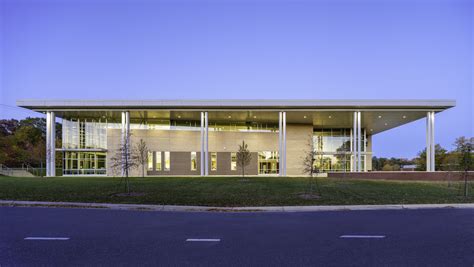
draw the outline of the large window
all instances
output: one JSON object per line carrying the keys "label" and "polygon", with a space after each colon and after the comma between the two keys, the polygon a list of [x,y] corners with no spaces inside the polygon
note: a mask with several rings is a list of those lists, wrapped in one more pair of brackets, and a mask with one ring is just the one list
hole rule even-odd
{"label": "large window", "polygon": [[162,169],[162,152],[160,151],[156,151],[155,154],[155,170],[157,171],[161,171]]}
{"label": "large window", "polygon": [[107,149],[107,123],[106,119],[72,119],[68,120],[63,118],[62,124],[63,148],[70,149],[95,149],[100,148]]}
{"label": "large window", "polygon": [[169,151],[165,151],[164,154],[165,165],[164,168],[165,171],[170,171],[170,153]]}
{"label": "large window", "polygon": [[106,175],[106,154],[102,152],[65,152],[63,160],[63,175]]}
{"label": "large window", "polygon": [[232,152],[231,155],[231,171],[236,171],[237,169],[237,154],[236,152]]}
{"label": "large window", "polygon": [[211,152],[211,171],[217,171],[217,153],[215,152]]}
{"label": "large window", "polygon": [[[319,153],[315,161],[315,166],[319,171],[326,172],[348,172],[351,168],[351,157],[352,133],[351,129],[315,129],[313,136],[313,143],[315,151]],[[366,151],[366,137],[364,129],[362,129],[361,149],[362,153]],[[365,155],[362,158],[362,166],[365,166]]]}
{"label": "large window", "polygon": [[258,173],[261,174],[278,174],[279,170],[279,156],[277,151],[260,151],[258,154]]}
{"label": "large window", "polygon": [[147,158],[148,164],[148,170],[153,170],[153,152],[149,151],[148,154]]}
{"label": "large window", "polygon": [[191,171],[196,171],[197,169],[197,153],[195,152],[191,152]]}

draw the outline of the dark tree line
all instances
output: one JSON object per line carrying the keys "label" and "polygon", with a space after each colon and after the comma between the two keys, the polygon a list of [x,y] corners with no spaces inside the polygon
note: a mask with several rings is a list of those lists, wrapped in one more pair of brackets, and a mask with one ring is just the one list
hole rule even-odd
{"label": "dark tree line", "polygon": [[[474,168],[472,164],[472,158],[474,158],[474,154],[472,151],[468,151],[474,142],[474,138],[459,137],[455,141],[453,150],[449,151],[438,144],[435,145],[435,169],[438,171],[458,171],[473,170]],[[403,165],[416,165],[416,170],[421,171],[426,170],[426,149],[419,152],[416,158],[412,159],[373,157],[372,162],[372,167],[374,171],[399,171]]]}
{"label": "dark tree line", "polygon": [[[0,120],[0,164],[2,164],[12,168],[16,168],[28,165],[34,167],[43,167],[46,159],[46,120],[43,118],[31,118],[29,117],[22,120],[8,119],[10,120]],[[57,123],[56,126],[56,147],[61,147],[61,124]],[[61,166],[60,157],[58,158],[57,166]]]}

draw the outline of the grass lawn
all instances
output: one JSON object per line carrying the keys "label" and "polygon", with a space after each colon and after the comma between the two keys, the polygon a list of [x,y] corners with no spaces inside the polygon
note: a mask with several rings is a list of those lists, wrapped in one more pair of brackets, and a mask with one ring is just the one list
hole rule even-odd
{"label": "grass lawn", "polygon": [[124,192],[124,186],[120,178],[102,177],[78,177],[32,178],[0,177],[0,200],[21,200],[114,203],[187,205],[222,206],[265,206],[288,205],[340,205],[371,204],[404,204],[427,203],[449,203],[474,202],[474,186],[471,181],[469,192],[471,196],[467,199],[462,196],[462,187],[460,182],[453,183],[449,188],[447,182],[385,181],[363,180],[346,180],[322,178],[318,178],[322,195],[321,199],[304,199],[299,196],[308,188],[308,178],[254,177],[248,177],[248,181],[240,181],[240,177],[165,177],[131,178],[131,187],[133,192],[146,193],[142,196],[115,196],[116,193]]}

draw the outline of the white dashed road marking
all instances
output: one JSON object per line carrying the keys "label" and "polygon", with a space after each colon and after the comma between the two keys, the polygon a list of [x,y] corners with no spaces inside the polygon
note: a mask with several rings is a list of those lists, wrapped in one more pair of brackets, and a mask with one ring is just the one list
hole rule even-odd
{"label": "white dashed road marking", "polygon": [[56,240],[63,241],[68,240],[71,238],[67,237],[25,237],[24,240]]}
{"label": "white dashed road marking", "polygon": [[185,240],[188,242],[220,242],[220,239],[196,239],[190,238]]}
{"label": "white dashed road marking", "polygon": [[376,239],[385,238],[385,235],[341,235],[340,238],[354,238],[365,239],[374,238]]}

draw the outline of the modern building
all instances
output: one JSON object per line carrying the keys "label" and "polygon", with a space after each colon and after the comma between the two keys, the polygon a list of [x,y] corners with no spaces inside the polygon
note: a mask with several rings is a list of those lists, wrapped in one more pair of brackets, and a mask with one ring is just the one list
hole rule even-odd
{"label": "modern building", "polygon": [[[372,136],[413,121],[426,118],[427,171],[434,171],[434,122],[436,113],[455,106],[455,101],[449,100],[142,100],[19,100],[16,105],[47,114],[47,175],[56,176],[55,153],[61,154],[63,159],[62,175],[121,175],[122,171],[113,163],[128,155],[133,155],[136,148],[141,139],[146,145],[149,157],[145,167],[147,176],[174,175],[237,175],[241,172],[237,164],[237,150],[244,140],[253,157],[245,172],[250,175],[277,175],[290,176],[303,174],[303,158],[312,148],[318,153],[314,164],[323,172],[363,172],[371,170],[372,146]],[[55,121],[60,118],[62,122],[62,145],[56,145],[55,134]],[[140,169],[134,169],[130,175],[140,175]]]}

